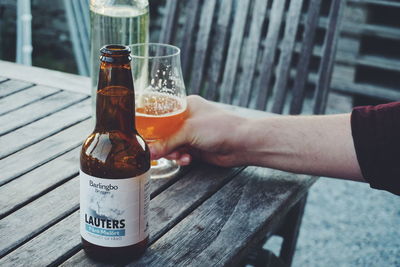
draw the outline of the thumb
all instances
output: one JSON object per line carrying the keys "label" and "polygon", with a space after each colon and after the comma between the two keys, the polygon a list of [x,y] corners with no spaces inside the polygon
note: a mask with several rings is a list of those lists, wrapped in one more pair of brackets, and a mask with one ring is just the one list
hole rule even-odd
{"label": "thumb", "polygon": [[179,131],[172,135],[171,137],[153,142],[149,144],[149,147],[151,155],[151,159],[155,160],[163,157],[171,153],[175,150],[184,145],[188,143],[188,140],[186,132],[182,127]]}

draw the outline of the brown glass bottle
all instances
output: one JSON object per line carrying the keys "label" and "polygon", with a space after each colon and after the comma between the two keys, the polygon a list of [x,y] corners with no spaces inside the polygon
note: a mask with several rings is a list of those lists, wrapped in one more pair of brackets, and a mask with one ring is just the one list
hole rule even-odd
{"label": "brown glass bottle", "polygon": [[[134,117],[134,90],[130,62],[130,50],[128,46],[114,45],[106,45],[101,50],[99,80],[97,94],[96,119],[95,129],[85,141],[82,147],[80,158],[81,206],[81,229],[82,243],[86,254],[95,260],[109,262],[126,262],[143,254],[147,246],[148,240],[147,213],[149,196],[148,195],[148,183],[150,163],[150,156],[148,147],[136,131]],[[141,234],[132,234],[138,230]]]}

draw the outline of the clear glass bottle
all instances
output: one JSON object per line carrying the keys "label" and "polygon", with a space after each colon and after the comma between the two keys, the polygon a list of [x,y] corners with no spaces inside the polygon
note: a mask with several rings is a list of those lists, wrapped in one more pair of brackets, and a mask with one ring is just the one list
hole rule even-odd
{"label": "clear glass bottle", "polygon": [[91,37],[91,80],[92,102],[92,110],[93,118],[95,118],[96,94],[98,78],[99,62],[99,51],[102,46],[109,44],[115,44],[130,45],[138,43],[147,43],[149,40],[149,4],[148,0],[90,0]]}

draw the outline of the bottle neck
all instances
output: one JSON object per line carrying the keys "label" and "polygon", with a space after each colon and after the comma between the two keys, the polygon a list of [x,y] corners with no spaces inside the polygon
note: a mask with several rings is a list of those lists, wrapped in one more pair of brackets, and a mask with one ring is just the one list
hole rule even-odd
{"label": "bottle neck", "polygon": [[135,108],[134,89],[130,64],[114,64],[105,62],[101,62],[97,94],[96,109],[96,122],[95,131],[101,132],[108,131],[116,131],[129,132],[136,131],[135,126]]}

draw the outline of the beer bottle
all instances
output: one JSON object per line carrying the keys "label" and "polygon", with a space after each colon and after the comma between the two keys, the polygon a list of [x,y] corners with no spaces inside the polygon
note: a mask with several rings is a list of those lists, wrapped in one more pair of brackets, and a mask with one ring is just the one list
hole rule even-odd
{"label": "beer bottle", "polygon": [[96,108],[96,122],[94,131],[85,141],[82,147],[80,157],[80,228],[83,246],[86,254],[95,260],[110,262],[126,262],[143,254],[148,242],[148,229],[147,214],[149,202],[149,181],[150,155],[148,147],[136,131],[134,118],[134,89],[130,63],[131,59],[129,47],[120,45],[105,45],[101,50],[99,78]]}

